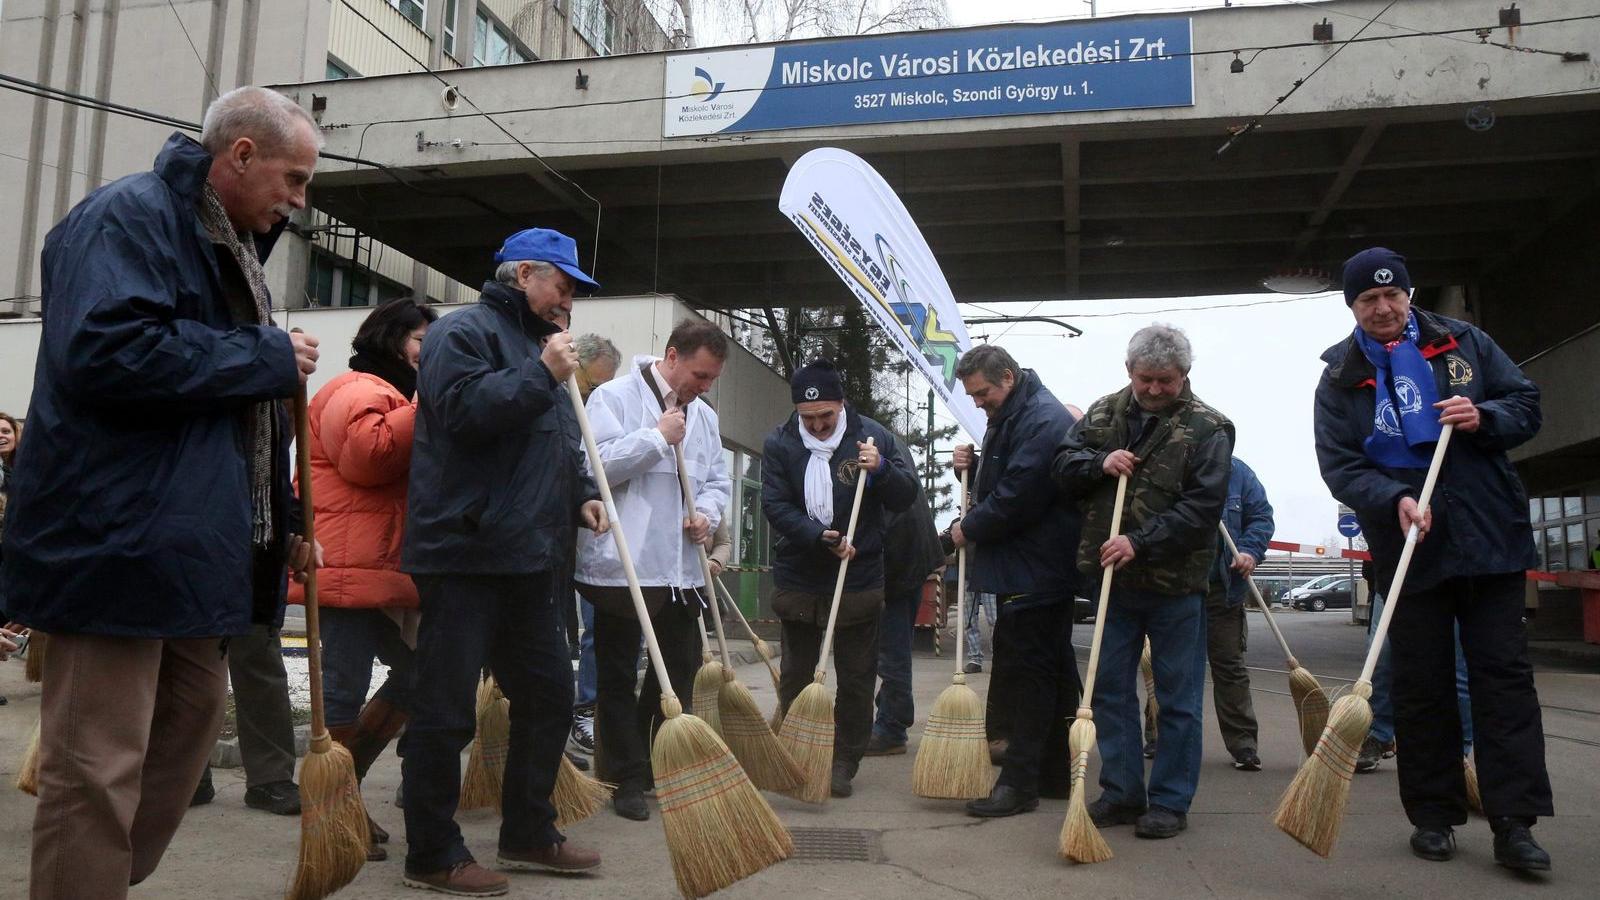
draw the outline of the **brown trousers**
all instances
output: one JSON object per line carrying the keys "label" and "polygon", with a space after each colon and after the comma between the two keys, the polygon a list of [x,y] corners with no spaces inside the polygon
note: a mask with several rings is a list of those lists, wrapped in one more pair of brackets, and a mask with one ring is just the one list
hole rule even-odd
{"label": "brown trousers", "polygon": [[163,640],[52,633],[43,673],[38,804],[34,821],[30,900],[62,900],[91,897],[106,900],[126,897],[128,888],[153,873],[188,807],[224,717],[228,671],[218,638]]}

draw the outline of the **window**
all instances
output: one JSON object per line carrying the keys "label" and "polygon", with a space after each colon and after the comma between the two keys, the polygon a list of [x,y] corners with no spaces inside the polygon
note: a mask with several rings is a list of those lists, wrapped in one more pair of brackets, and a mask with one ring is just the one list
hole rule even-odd
{"label": "window", "polygon": [[532,57],[522,51],[511,33],[492,19],[481,9],[476,13],[472,64],[476,66],[488,66],[531,61]]}
{"label": "window", "polygon": [[582,37],[593,47],[597,55],[608,55],[612,53],[617,24],[611,6],[604,0],[574,0],[573,24]]}
{"label": "window", "polygon": [[348,67],[339,62],[331,56],[326,59],[326,71],[325,78],[328,80],[336,80],[354,77],[356,73]]}
{"label": "window", "polygon": [[397,10],[419,28],[423,27],[425,15],[425,5],[424,0],[388,0],[389,4]]}
{"label": "window", "polygon": [[456,52],[456,27],[458,11],[458,0],[446,0],[442,25],[442,48],[444,52],[454,57]]}

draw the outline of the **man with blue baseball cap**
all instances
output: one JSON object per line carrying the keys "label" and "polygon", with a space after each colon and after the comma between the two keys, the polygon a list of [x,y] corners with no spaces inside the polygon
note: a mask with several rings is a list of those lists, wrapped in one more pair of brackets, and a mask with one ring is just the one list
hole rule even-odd
{"label": "man with blue baseball cap", "polygon": [[609,525],[594,482],[586,475],[565,381],[579,364],[568,325],[573,295],[600,287],[578,265],[574,240],[555,231],[534,228],[512,234],[494,257],[498,267],[476,305],[436,322],[423,346],[418,375],[418,400],[402,566],[416,581],[422,606],[415,665],[415,710],[400,743],[408,848],[403,881],[410,886],[461,896],[495,896],[508,891],[507,878],[477,865],[453,819],[459,802],[460,754],[475,734],[475,691],[481,670],[487,667],[510,702],[510,737],[505,766],[497,862],[502,869],[582,872],[599,866],[599,853],[566,844],[550,801],[572,717],[573,678],[552,578],[580,525],[602,534]]}
{"label": "man with blue baseball cap", "polygon": [[[1388,596],[1409,527],[1416,526],[1421,535],[1389,623],[1400,798],[1414,829],[1410,849],[1420,858],[1443,862],[1455,854],[1453,827],[1467,822],[1468,805],[1456,691],[1456,627],[1467,664],[1482,804],[1493,830],[1495,862],[1518,871],[1548,871],[1551,859],[1530,834],[1536,817],[1553,815],[1539,703],[1527,651],[1524,612],[1524,571],[1536,564],[1525,491],[1506,453],[1535,436],[1542,422],[1538,389],[1485,332],[1470,324],[1412,307],[1410,275],[1401,254],[1376,246],[1350,257],[1344,268],[1344,292],[1357,324],[1352,334],[1322,354],[1326,368],[1315,393],[1315,442],[1321,473],[1333,496],[1354,509],[1373,553],[1378,588]],[[1419,510],[1418,497],[1444,424],[1460,432],[1449,444],[1429,510]]]}

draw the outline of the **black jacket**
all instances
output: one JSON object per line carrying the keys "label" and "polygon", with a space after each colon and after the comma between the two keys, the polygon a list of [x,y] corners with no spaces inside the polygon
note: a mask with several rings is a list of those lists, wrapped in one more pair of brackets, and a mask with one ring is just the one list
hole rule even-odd
{"label": "black jacket", "polygon": [[[1537,565],[1525,492],[1506,452],[1534,437],[1542,422],[1538,389],[1484,332],[1468,323],[1418,310],[1419,347],[1433,369],[1439,397],[1467,396],[1478,406],[1482,422],[1477,432],[1452,435],[1431,502],[1433,528],[1415,550],[1404,587],[1423,590],[1449,577],[1519,572]],[[1388,592],[1405,539],[1398,525],[1397,505],[1402,496],[1419,497],[1427,469],[1390,469],[1379,466],[1364,455],[1363,443],[1373,430],[1375,402],[1375,369],[1351,336],[1321,354],[1327,365],[1315,393],[1315,441],[1320,470],[1333,496],[1354,509],[1375,559],[1378,590]]]}
{"label": "black jacket", "polygon": [[1031,593],[1061,594],[1070,600],[1078,583],[1074,556],[1079,539],[1080,515],[1074,503],[1056,488],[1050,473],[1056,450],[1075,420],[1032,369],[1024,371],[997,415],[989,421],[975,483],[970,486],[970,509],[960,522],[965,537],[974,544],[968,576],[973,589],[998,594]]}
{"label": "black jacket", "polygon": [[879,471],[871,475],[864,494],[853,542],[858,551],[847,571],[845,590],[858,591],[880,588],[884,583],[883,556],[887,513],[905,510],[916,498],[916,479],[899,454],[898,443],[887,429],[846,406],[846,432],[829,462],[834,476],[834,521],[825,525],[811,518],[806,511],[804,482],[810,455],[801,440],[797,413],[772,432],[764,442],[762,510],[774,529],[774,580],[777,588],[832,596],[840,561],[820,539],[825,530],[847,531],[855,491],[854,462],[859,456],[858,444],[873,436],[883,461]]}
{"label": "black jacket", "polygon": [[912,473],[916,489],[915,499],[905,510],[891,513],[887,518],[884,561],[885,569],[884,579],[886,596],[897,596],[916,589],[943,564],[945,557],[933,515],[920,480],[915,477],[915,466],[907,447],[901,443],[899,455],[908,472]]}
{"label": "black jacket", "polygon": [[476,305],[440,319],[431,327],[420,358],[417,411],[401,568],[413,574],[527,574],[559,568],[570,547],[582,502],[599,497],[593,481],[584,471],[581,452],[571,439],[577,432],[565,385],[556,381],[540,359],[542,339],[559,331],[558,327],[533,315],[520,291],[490,281]]}
{"label": "black jacket", "polygon": [[[252,621],[251,507],[243,421],[253,403],[294,396],[299,374],[288,333],[270,326],[235,325],[223,293],[223,278],[242,278],[230,257],[223,266],[197,211],[212,159],[193,139],[175,133],[159,153],[153,171],[128,176],[89,194],[47,235],[42,256],[43,325],[24,444],[19,451],[7,515],[0,592],[15,619],[45,631],[155,638],[191,638],[246,634]],[[285,433],[276,455],[274,521],[280,543],[291,524]],[[257,622],[281,615],[281,594],[263,599]],[[275,234],[255,239],[263,260]]]}

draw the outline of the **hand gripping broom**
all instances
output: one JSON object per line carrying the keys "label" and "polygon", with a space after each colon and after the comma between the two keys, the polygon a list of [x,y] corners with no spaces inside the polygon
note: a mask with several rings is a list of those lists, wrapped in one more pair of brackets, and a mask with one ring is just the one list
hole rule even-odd
{"label": "hand gripping broom", "polygon": [[688,898],[704,897],[789,857],[794,851],[791,837],[716,734],[701,719],[685,713],[673,690],[642,594],[605,471],[575,377],[568,376],[568,392],[611,525],[611,530],[650,657],[662,690],[661,706],[664,717],[651,748],[652,766],[671,860],[679,890]]}
{"label": "hand gripping broom", "polygon": [[[1251,595],[1264,614],[1268,626],[1282,649],[1289,672],[1289,685],[1292,699],[1298,715],[1303,746],[1308,757],[1313,753],[1328,718],[1329,706],[1326,694],[1314,675],[1301,665],[1291,651],[1253,577],[1248,577],[1247,581]],[[1238,549],[1225,524],[1219,521],[1219,527],[1229,552],[1237,558]]]}
{"label": "hand gripping broom", "polygon": [[[988,796],[995,778],[987,747],[984,704],[967,684],[963,669],[967,547],[963,546],[957,550],[957,613],[955,671],[951,684],[938,697],[930,713],[915,759],[912,776],[913,793],[919,797],[943,799],[975,799]],[[967,509],[968,472],[964,470],[961,474],[959,505],[964,516]]]}
{"label": "hand gripping broom", "polygon": [[[718,716],[720,734],[755,786],[763,790],[789,791],[799,787],[804,774],[763,718],[749,690],[738,681],[730,661],[720,611],[715,592],[716,584],[704,546],[697,544],[696,550],[705,582],[713,622],[723,662],[718,671],[719,682],[715,690],[708,689],[709,712]],[[695,507],[693,491],[687,476],[682,443],[676,445],[678,474],[686,508],[691,514]],[[700,708],[700,679],[696,678],[696,710]],[[702,666],[702,674],[710,666]]]}
{"label": "hand gripping broom", "polygon": [[[1372,690],[1371,679],[1396,607],[1402,599],[1402,588],[1420,533],[1415,523],[1408,530],[1385,608],[1374,632],[1362,672],[1351,693],[1338,699],[1313,753],[1305,761],[1281,800],[1273,819],[1278,827],[1320,856],[1328,857],[1339,836],[1359,748],[1370,729],[1372,714],[1369,699]],[[1447,424],[1442,428],[1418,503],[1418,517],[1425,517],[1454,426]]]}
{"label": "hand gripping broom", "polygon": [[[1095,745],[1096,732],[1092,717],[1092,701],[1114,567],[1109,565],[1103,567],[1101,585],[1094,629],[1081,703],[1069,734],[1069,749],[1072,756],[1072,784],[1067,815],[1060,834],[1059,852],[1062,857],[1077,863],[1091,863],[1109,860],[1114,855],[1089,816],[1084,796],[1089,754]],[[1122,474],[1118,480],[1108,541],[1119,535],[1128,477]]]}
{"label": "hand gripping broom", "polygon": [[[833,699],[825,688],[826,674],[838,612],[847,574],[849,559],[848,553],[840,562],[836,583],[813,683],[804,688],[789,707],[784,716],[779,738],[804,773],[804,782],[791,794],[802,801],[819,804],[825,802],[829,796],[835,731]],[[867,477],[858,467],[856,488],[844,543],[848,548],[852,544]]]}
{"label": "hand gripping broom", "polygon": [[[311,740],[300,770],[300,790],[302,799],[301,838],[294,882],[287,893],[288,900],[320,900],[352,882],[367,859],[370,833],[350,752],[331,738],[325,724],[324,712],[316,564],[307,566],[304,597],[311,711]],[[305,543],[315,552],[313,485],[306,389],[302,383],[295,397],[297,467]]]}

